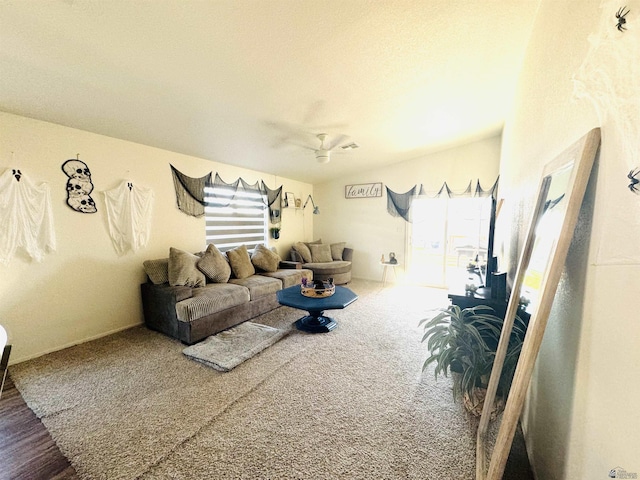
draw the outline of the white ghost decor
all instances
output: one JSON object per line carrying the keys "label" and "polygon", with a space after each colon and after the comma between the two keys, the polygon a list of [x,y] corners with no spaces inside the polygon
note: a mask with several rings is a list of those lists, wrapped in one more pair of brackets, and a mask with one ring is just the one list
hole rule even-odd
{"label": "white ghost decor", "polygon": [[131,181],[123,180],[119,186],[111,190],[103,192],[105,199],[105,207],[110,235],[115,249],[119,256],[129,251],[134,252],[146,246],[150,237],[153,199],[153,193],[151,189],[139,186]]}
{"label": "white ghost decor", "polygon": [[42,262],[45,253],[56,251],[56,241],[49,187],[45,182],[37,186],[25,175],[20,170],[8,169],[0,177],[0,223],[2,227],[0,231],[0,264],[8,265],[10,261],[15,255],[19,248],[37,262]]}
{"label": "white ghost decor", "polygon": [[70,159],[63,163],[62,168],[63,172],[69,177],[66,188],[67,192],[67,203],[69,207],[76,211],[83,213],[95,213],[97,210],[94,200],[89,196],[94,187],[91,181],[91,173],[88,166],[83,162],[78,159]]}

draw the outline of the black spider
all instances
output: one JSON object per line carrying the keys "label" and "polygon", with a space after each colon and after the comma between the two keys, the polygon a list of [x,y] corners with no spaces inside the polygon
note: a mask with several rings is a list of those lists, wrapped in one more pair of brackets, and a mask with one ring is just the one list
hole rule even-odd
{"label": "black spider", "polygon": [[620,31],[626,30],[625,23],[626,25],[626,21],[625,17],[630,11],[628,8],[626,12],[624,11],[626,7],[626,6],[620,8],[617,12],[615,16],[618,20],[616,27]]}
{"label": "black spider", "polygon": [[637,185],[640,184],[640,179],[636,178],[637,175],[640,174],[640,168],[639,168],[635,170],[631,170],[627,176],[630,180],[630,184],[628,186],[631,192],[636,193],[640,193],[640,187]]}

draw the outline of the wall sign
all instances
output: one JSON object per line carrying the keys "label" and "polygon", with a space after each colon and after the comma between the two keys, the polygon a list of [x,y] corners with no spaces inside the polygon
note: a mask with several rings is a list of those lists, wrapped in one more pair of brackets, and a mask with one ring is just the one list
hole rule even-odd
{"label": "wall sign", "polygon": [[382,197],[382,181],[377,183],[359,184],[345,186],[345,198],[349,199],[356,198],[365,198]]}

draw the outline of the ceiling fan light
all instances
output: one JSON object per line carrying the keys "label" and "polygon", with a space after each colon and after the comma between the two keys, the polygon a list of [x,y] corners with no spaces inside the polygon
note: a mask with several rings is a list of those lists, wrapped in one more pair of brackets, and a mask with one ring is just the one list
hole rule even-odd
{"label": "ceiling fan light", "polygon": [[324,152],[319,152],[316,154],[316,158],[317,162],[322,164],[327,163],[330,161],[330,154],[329,150]]}

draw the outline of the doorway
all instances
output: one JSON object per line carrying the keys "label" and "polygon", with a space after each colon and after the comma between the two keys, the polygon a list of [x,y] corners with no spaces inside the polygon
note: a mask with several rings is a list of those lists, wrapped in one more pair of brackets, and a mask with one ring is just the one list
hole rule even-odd
{"label": "doorway", "polygon": [[[453,286],[464,286],[469,276],[468,266],[486,267],[492,205],[492,197],[482,197],[435,198],[419,197],[414,198],[412,203],[413,223],[407,224],[408,256],[408,276],[413,283],[429,286],[449,289]],[[477,280],[482,283],[482,279]]]}

